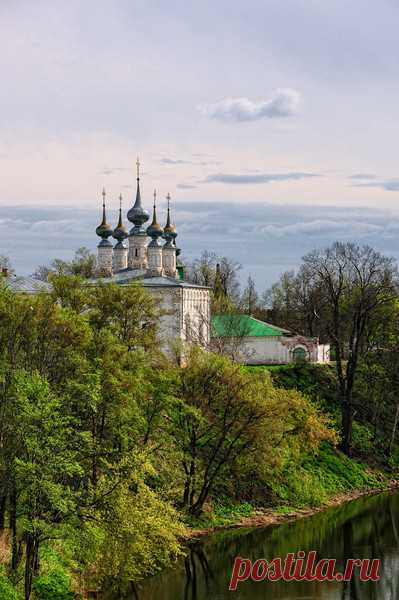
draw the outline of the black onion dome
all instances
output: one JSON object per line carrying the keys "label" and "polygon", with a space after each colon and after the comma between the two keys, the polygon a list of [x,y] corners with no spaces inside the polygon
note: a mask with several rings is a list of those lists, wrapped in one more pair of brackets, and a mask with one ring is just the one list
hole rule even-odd
{"label": "black onion dome", "polygon": [[122,195],[120,195],[119,200],[120,198],[119,218],[117,226],[114,230],[113,233],[113,237],[120,242],[127,238],[128,236],[128,232],[127,228],[123,225],[122,218]]}
{"label": "black onion dome", "polygon": [[141,199],[139,170],[140,164],[137,158],[137,185],[136,198],[134,206],[128,211],[127,216],[128,220],[135,225],[138,231],[140,231],[143,225],[149,218],[149,213],[142,206]]}
{"label": "black onion dome", "polygon": [[163,236],[165,240],[170,241],[172,240],[177,236],[176,229],[175,225],[171,224],[170,215],[170,194],[168,194],[167,197],[168,202],[167,213],[167,219],[166,224],[164,230],[164,234]]}
{"label": "black onion dome", "polygon": [[153,214],[153,218],[152,222],[146,231],[147,235],[155,239],[162,236],[164,231],[163,230],[163,229],[157,221],[156,210],[156,192],[154,189],[154,197]]}
{"label": "black onion dome", "polygon": [[103,214],[102,221],[98,227],[96,229],[96,234],[100,237],[105,240],[110,236],[112,235],[113,231],[111,225],[106,222],[105,197],[106,195],[104,189],[102,193],[103,197]]}

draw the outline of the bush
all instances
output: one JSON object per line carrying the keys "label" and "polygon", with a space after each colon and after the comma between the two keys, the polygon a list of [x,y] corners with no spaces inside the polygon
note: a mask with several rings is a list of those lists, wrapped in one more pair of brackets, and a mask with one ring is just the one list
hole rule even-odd
{"label": "bush", "polygon": [[299,507],[308,505],[317,506],[324,504],[331,496],[344,493],[356,489],[366,489],[379,486],[382,482],[377,476],[367,470],[367,465],[357,461],[350,459],[327,443],[322,443],[319,452],[316,456],[308,455],[301,465],[295,464],[283,472],[280,480],[273,482],[272,487],[277,496],[284,502],[292,503]]}
{"label": "bush", "polygon": [[70,589],[70,581],[67,575],[62,571],[54,571],[46,575],[40,576],[36,578],[33,584],[33,588],[36,600],[73,600],[74,596]]}
{"label": "bush", "polygon": [[0,570],[0,600],[19,600],[22,598],[15,589],[11,583],[5,575],[3,571]]}

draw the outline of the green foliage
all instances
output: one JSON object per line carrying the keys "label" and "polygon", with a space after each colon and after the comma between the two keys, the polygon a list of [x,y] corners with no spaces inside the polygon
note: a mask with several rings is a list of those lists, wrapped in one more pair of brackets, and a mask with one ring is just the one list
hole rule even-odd
{"label": "green foliage", "polygon": [[122,581],[139,580],[165,566],[182,552],[176,538],[183,534],[184,529],[174,508],[145,483],[145,478],[154,471],[150,463],[145,463],[137,456],[131,456],[122,467],[127,476],[120,485],[115,486],[115,479],[122,474],[116,473],[111,477],[102,478],[98,485],[97,494],[101,498],[98,510],[95,511],[95,521],[99,524],[101,531],[97,538],[97,567],[100,577]]}
{"label": "green foliage", "polygon": [[18,592],[6,576],[3,569],[0,566],[0,596],[1,600],[22,600],[22,598]]}
{"label": "green foliage", "polygon": [[33,583],[33,589],[36,600],[73,600],[74,596],[70,589],[70,580],[64,571],[55,571],[48,574],[36,578]]}
{"label": "green foliage", "polygon": [[302,464],[287,468],[281,473],[280,478],[272,483],[273,490],[278,498],[285,503],[289,503],[299,507],[308,505],[317,506],[326,502],[331,496],[344,493],[351,490],[372,488],[381,485],[381,478],[369,471],[367,465],[348,458],[340,452],[334,449],[328,444],[322,444],[319,453],[315,456],[307,456]]}
{"label": "green foliage", "polygon": [[232,503],[230,498],[223,501],[216,501],[213,505],[213,510],[214,516],[212,521],[214,525],[222,525],[236,522],[240,520],[244,517],[250,516],[253,512],[254,508],[252,504],[248,502]]}

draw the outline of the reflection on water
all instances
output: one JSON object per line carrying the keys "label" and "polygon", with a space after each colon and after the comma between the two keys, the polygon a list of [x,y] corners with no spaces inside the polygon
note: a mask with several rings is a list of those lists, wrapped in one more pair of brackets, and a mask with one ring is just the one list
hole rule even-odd
{"label": "reflection on water", "polygon": [[[133,600],[223,600],[227,599],[250,600],[399,600],[399,492],[359,499],[317,515],[279,526],[247,531],[237,530],[219,533],[191,545],[185,558],[174,568],[143,582],[124,595],[120,593],[106,595],[106,600],[126,599]],[[380,558],[382,579],[377,583],[362,583],[356,578],[347,583],[313,582],[256,582],[249,581],[239,584],[236,592],[229,592],[228,585],[235,556],[239,556],[253,559],[283,557],[289,552],[297,552],[301,549],[305,551],[316,550],[319,558],[332,558],[337,560],[337,569],[344,570],[344,564],[348,558]]]}

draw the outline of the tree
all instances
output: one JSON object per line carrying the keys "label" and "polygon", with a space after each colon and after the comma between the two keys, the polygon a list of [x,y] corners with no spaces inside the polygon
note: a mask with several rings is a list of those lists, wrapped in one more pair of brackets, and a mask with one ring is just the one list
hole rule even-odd
{"label": "tree", "polygon": [[68,525],[77,525],[77,499],[79,495],[77,482],[83,474],[78,458],[78,445],[71,419],[64,416],[61,401],[50,390],[49,386],[40,376],[19,372],[15,377],[10,394],[13,399],[14,433],[17,437],[15,444],[16,451],[12,467],[12,475],[18,498],[18,515],[21,528],[21,535],[25,543],[25,571],[24,580],[25,600],[30,600],[32,589],[33,577],[39,573],[39,547],[44,541],[64,536]]}
{"label": "tree", "polygon": [[350,455],[352,442],[353,404],[353,391],[360,358],[364,353],[368,324],[388,305],[394,302],[397,296],[397,269],[393,259],[386,257],[367,246],[360,246],[350,243],[337,243],[326,249],[313,252],[304,257],[301,275],[306,281],[307,286],[316,292],[318,297],[316,313],[329,337],[333,348],[338,379],[342,418],[342,450]]}
{"label": "tree", "polygon": [[100,331],[108,327],[129,350],[140,348],[156,348],[156,334],[160,312],[156,305],[152,296],[138,283],[126,287],[111,283],[101,281],[92,287],[89,302],[90,309],[89,314],[90,321],[95,330]]}
{"label": "tree", "polygon": [[180,402],[176,405],[174,432],[178,444],[182,451],[182,463],[185,475],[182,504],[194,517],[199,515],[219,475],[233,465],[240,454],[251,447],[256,437],[260,423],[266,414],[266,407],[262,401],[263,395],[262,386],[243,372],[239,366],[220,356],[212,355],[194,348],[189,358],[187,366],[182,370],[181,379]]}
{"label": "tree", "polygon": [[318,310],[323,294],[323,289],[315,285],[314,281],[309,279],[309,275],[302,265],[297,274],[292,271],[283,273],[279,281],[271,286],[263,295],[263,303],[266,308],[268,320],[297,333],[312,337],[320,337],[324,342],[329,340],[322,320],[318,319]]}
{"label": "tree", "polygon": [[4,269],[9,273],[13,273],[14,271],[12,267],[11,262],[8,256],[2,255],[0,255],[0,271]]}
{"label": "tree", "polygon": [[335,437],[328,427],[327,422],[309,402],[297,392],[273,388],[269,374],[265,371],[251,372],[224,357],[211,354],[197,348],[193,350],[186,365],[181,371],[181,386],[172,415],[174,436],[181,453],[181,461],[184,473],[182,507],[193,516],[199,516],[207,500],[217,487],[226,490],[240,463],[251,464],[251,458],[256,454],[251,466],[253,472],[268,471],[269,476],[280,457],[293,456],[296,448],[298,453],[317,449],[321,440],[326,439],[334,441]]}
{"label": "tree", "polygon": [[[174,558],[182,554],[178,539],[185,531],[179,519],[177,511],[158,494],[145,483],[155,473],[152,465],[136,452],[131,452],[110,477],[105,477],[99,482],[98,493],[102,498],[98,507],[93,511],[94,523],[99,524],[101,528],[97,535],[100,540],[97,565],[101,579],[106,583],[111,582],[119,591],[130,581],[139,581],[165,566]],[[119,485],[115,486],[115,480],[121,479]],[[87,527],[92,527],[90,519]]]}
{"label": "tree", "polygon": [[207,286],[215,290],[215,297],[220,297],[222,291],[224,295],[233,305],[237,303],[239,299],[239,288],[238,273],[242,266],[235,261],[226,257],[219,257],[213,252],[203,251],[199,259],[194,260],[187,273],[189,281],[201,285]]}
{"label": "tree", "polygon": [[241,303],[240,301],[242,311],[250,315],[254,315],[258,308],[259,299],[258,294],[256,290],[255,283],[250,274],[247,280],[247,285],[244,290],[241,297]]}
{"label": "tree", "polygon": [[354,392],[355,406],[360,418],[365,423],[371,423],[373,427],[373,443],[376,452],[385,454],[389,458],[393,453],[399,419],[399,403],[398,399],[399,389],[399,305],[397,301],[384,307],[369,324],[367,328],[366,350],[362,355],[359,365],[359,371]]}
{"label": "tree", "polygon": [[88,279],[96,277],[97,262],[96,255],[91,252],[87,247],[81,247],[75,251],[74,257],[71,261],[67,261],[60,259],[53,259],[50,265],[42,265],[37,268],[33,275],[40,280],[47,281],[50,275],[73,275]]}

